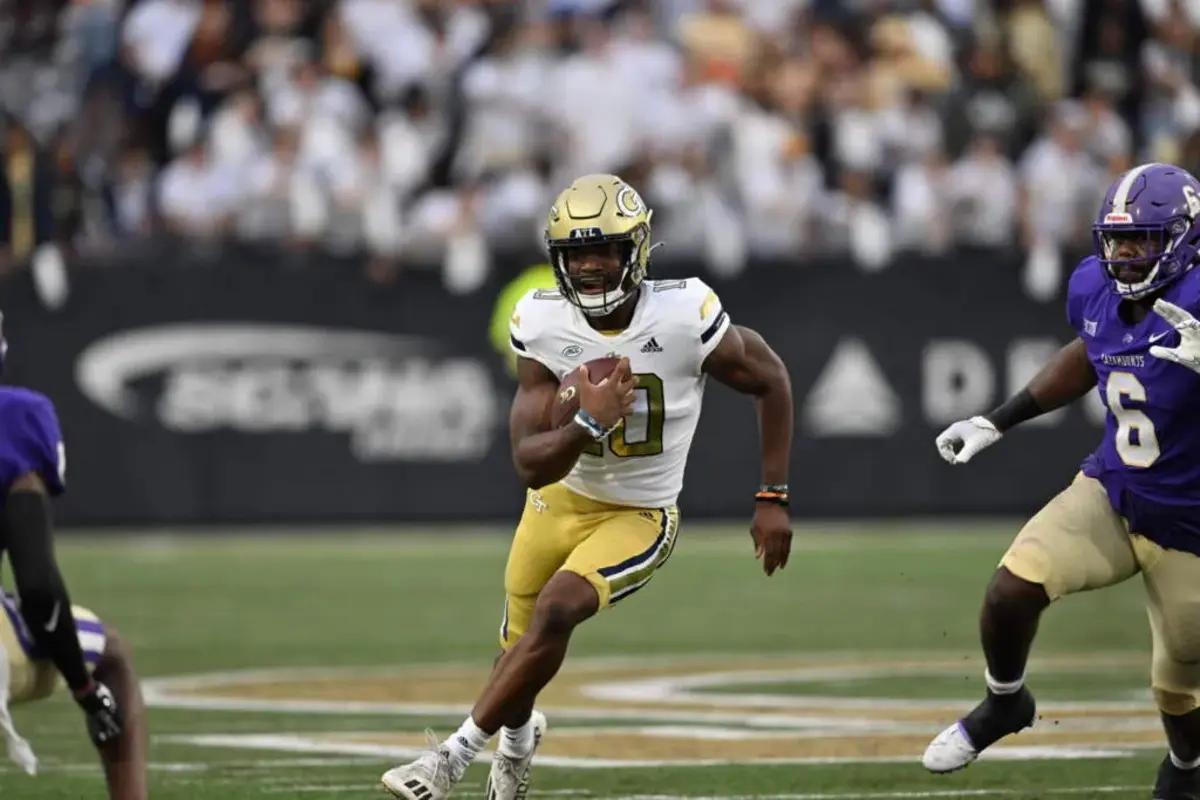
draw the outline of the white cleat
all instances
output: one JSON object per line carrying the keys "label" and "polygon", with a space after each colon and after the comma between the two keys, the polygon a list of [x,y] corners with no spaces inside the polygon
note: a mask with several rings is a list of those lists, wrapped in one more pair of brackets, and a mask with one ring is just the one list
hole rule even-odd
{"label": "white cleat", "polygon": [[930,742],[923,755],[922,762],[926,769],[934,773],[950,773],[964,768],[977,759],[979,753],[970,741],[960,722],[956,722],[944,730]]}
{"label": "white cleat", "polygon": [[448,752],[441,748],[438,740],[431,732],[427,732],[432,750],[413,762],[391,769],[382,776],[381,781],[385,789],[394,796],[406,800],[446,800],[457,780],[453,778]]}
{"label": "white cleat", "polygon": [[547,722],[544,714],[535,710],[531,716],[534,727],[533,745],[528,755],[520,759],[504,755],[498,751],[493,754],[492,764],[485,791],[486,800],[525,800],[529,789],[531,767],[533,758],[547,729]]}

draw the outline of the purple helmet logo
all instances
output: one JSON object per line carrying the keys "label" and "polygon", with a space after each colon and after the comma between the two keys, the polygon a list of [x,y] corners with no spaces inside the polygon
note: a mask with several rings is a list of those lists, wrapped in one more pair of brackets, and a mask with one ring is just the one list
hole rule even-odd
{"label": "purple helmet logo", "polygon": [[1187,272],[1194,264],[1200,251],[1200,181],[1182,168],[1167,164],[1151,163],[1138,166],[1125,173],[1108,188],[1093,229],[1096,253],[1113,283],[1114,290],[1123,297],[1137,299],[1155,293]]}

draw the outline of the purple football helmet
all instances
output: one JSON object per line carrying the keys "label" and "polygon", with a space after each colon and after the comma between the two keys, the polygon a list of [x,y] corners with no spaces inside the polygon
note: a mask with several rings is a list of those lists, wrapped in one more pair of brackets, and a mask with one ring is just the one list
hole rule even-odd
{"label": "purple football helmet", "polygon": [[[1139,165],[1125,173],[1109,187],[1093,228],[1096,253],[1111,279],[1115,291],[1124,298],[1138,299],[1156,292],[1180,277],[1192,267],[1200,250],[1200,181],[1180,167],[1159,163]],[[1122,243],[1131,239],[1145,244],[1137,257],[1119,257]]]}

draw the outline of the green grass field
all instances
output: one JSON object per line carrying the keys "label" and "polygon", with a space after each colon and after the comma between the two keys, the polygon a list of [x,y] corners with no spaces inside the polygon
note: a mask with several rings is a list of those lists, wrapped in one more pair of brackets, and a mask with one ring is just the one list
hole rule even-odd
{"label": "green grass field", "polygon": [[[1146,797],[1163,747],[1147,691],[1148,639],[1139,583],[1069,599],[1051,610],[1042,628],[1031,683],[1041,702],[1042,721],[1008,748],[955,776],[928,776],[916,761],[926,740],[982,693],[974,620],[983,586],[1014,530],[1012,524],[930,532],[916,526],[801,526],[790,566],[770,581],[762,576],[743,528],[685,526],[674,558],[645,591],[583,627],[573,643],[572,661],[542,700],[552,725],[534,781],[534,797],[1011,798]],[[460,720],[495,652],[507,539],[499,530],[426,529],[422,532],[367,531],[209,537],[63,537],[59,550],[76,601],[94,609],[129,639],[152,701],[152,797],[162,800],[383,797],[377,776],[421,746],[424,727],[445,733]],[[0,772],[0,797],[40,800],[103,797],[101,778],[73,703],[61,697],[15,709],[15,719],[43,760],[43,773],[32,780],[7,767]],[[481,796],[486,765],[475,765],[456,797]],[[241,670],[272,671],[195,680],[166,679]]]}

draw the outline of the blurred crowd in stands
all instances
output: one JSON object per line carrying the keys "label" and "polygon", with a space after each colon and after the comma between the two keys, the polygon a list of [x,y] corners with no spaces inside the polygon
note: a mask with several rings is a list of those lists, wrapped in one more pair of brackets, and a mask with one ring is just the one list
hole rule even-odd
{"label": "blurred crowd in stands", "polygon": [[1020,249],[1029,261],[1025,279],[1034,294],[1058,283],[1059,253],[1087,247],[1102,189],[1117,173],[1143,160],[1169,161],[1200,170],[1200,0],[237,0],[8,0],[0,4],[0,271],[20,269],[47,243],[70,256],[114,252],[148,238],[183,237],[201,247],[231,241],[277,244],[289,251],[361,256],[372,278],[387,282],[409,265],[442,265],[448,287],[466,291],[481,283],[498,258],[536,248],[555,191],[582,172],[617,172],[637,187],[651,206],[663,257],[694,260],[713,273],[731,275],[756,257],[795,263],[841,261],[867,271],[885,268],[897,255]]}

